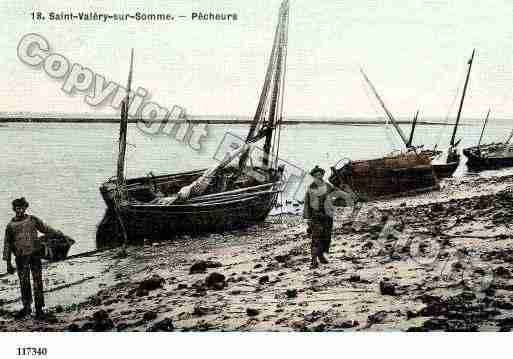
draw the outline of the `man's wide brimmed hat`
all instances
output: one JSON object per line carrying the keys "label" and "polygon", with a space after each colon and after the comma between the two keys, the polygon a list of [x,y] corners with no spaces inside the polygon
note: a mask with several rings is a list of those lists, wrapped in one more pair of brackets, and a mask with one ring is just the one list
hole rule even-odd
{"label": "man's wide brimmed hat", "polygon": [[316,174],[320,174],[319,173],[323,175],[325,174],[325,170],[322,168],[318,166],[316,166],[310,171],[310,175],[313,176]]}
{"label": "man's wide brimmed hat", "polygon": [[29,206],[29,204],[27,200],[23,197],[12,200],[12,204],[13,208],[15,207],[19,207],[28,208]]}

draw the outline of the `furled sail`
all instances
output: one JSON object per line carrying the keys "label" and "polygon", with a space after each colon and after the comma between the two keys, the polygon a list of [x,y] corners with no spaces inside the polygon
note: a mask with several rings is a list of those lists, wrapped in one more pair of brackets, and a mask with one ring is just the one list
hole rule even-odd
{"label": "furled sail", "polygon": [[229,165],[235,158],[239,157],[239,176],[244,169],[253,143],[265,138],[262,161],[263,167],[273,167],[269,160],[271,158],[277,161],[279,148],[280,127],[282,118],[287,48],[289,9],[289,1],[285,0],[281,5],[272,49],[264,83],[255,115],[245,141],[245,145],[229,154],[221,163],[205,171],[202,176],[189,185],[182,188],[176,198],[183,200],[203,194],[212,180],[221,169]]}
{"label": "furled sail", "polygon": [[[274,41],[268,65],[265,79],[256,111],[249,131],[245,143],[254,143],[265,138],[263,163],[264,166],[269,166],[269,157],[270,153],[276,159],[279,148],[279,134],[282,117],[287,49],[288,34],[289,2],[285,0],[281,5],[279,13],[278,22],[275,32]],[[239,163],[239,167],[244,168],[249,153],[245,152],[241,157]]]}
{"label": "furled sail", "polygon": [[186,200],[191,197],[200,195],[204,193],[208,186],[216,175],[220,170],[228,165],[231,161],[242,153],[248,150],[250,145],[246,144],[240,148],[229,153],[225,157],[220,163],[204,172],[201,177],[200,177],[187,186],[182,187],[178,193],[177,198],[182,200]]}

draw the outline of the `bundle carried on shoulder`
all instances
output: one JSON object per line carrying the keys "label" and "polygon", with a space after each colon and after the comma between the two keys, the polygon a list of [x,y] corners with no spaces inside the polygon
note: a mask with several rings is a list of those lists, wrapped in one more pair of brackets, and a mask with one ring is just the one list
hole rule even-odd
{"label": "bundle carried on shoulder", "polygon": [[63,234],[46,234],[39,238],[41,245],[41,254],[42,258],[52,262],[59,261],[66,259],[69,251],[71,247],[76,242],[71,238]]}

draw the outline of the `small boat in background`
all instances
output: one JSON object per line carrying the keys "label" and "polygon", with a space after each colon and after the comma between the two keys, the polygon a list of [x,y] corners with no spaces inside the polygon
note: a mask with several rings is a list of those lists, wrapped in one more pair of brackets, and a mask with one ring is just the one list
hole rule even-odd
{"label": "small boat in background", "polygon": [[472,170],[477,170],[494,169],[513,166],[513,146],[510,142],[513,136],[513,130],[510,134],[506,141],[502,142],[481,145],[482,139],[489,119],[490,109],[486,116],[477,146],[464,149],[463,153],[467,158],[467,167]]}
{"label": "small boat in background", "polygon": [[331,175],[328,180],[335,186],[343,189],[346,185],[363,200],[368,200],[429,191],[439,189],[439,184],[432,165],[430,157],[419,152],[414,148],[408,145],[408,140],[395,119],[381,98],[363,70],[361,68],[361,73],[382,107],[387,117],[394,127],[406,146],[407,151],[397,154],[392,154],[377,159],[353,161],[344,158],[331,168]]}
{"label": "small boat in background", "polygon": [[395,155],[385,156],[383,158],[367,160],[353,161],[348,160],[340,166],[341,161],[331,168],[332,172],[329,178],[330,183],[337,187],[342,188],[346,185],[363,200],[368,200],[426,192],[439,189],[439,184],[431,164],[431,160],[428,156],[412,152]]}

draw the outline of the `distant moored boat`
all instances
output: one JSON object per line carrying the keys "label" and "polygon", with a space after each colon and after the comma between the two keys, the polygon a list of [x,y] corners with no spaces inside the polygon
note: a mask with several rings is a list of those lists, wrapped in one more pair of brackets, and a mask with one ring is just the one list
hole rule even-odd
{"label": "distant moored boat", "polygon": [[463,154],[467,157],[467,167],[472,170],[494,169],[513,166],[513,144],[509,144],[513,135],[513,130],[510,134],[506,141],[502,142],[486,144],[482,145],[481,142],[489,119],[490,111],[489,110],[485,119],[479,140],[477,146],[467,148],[463,150]]}

